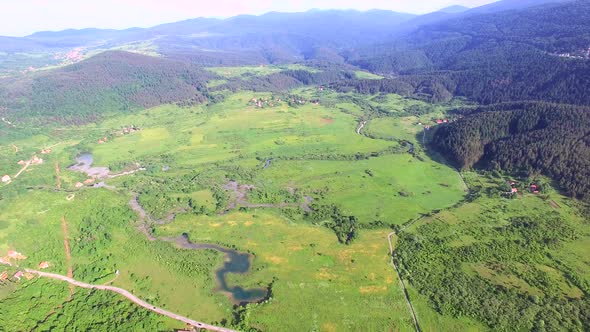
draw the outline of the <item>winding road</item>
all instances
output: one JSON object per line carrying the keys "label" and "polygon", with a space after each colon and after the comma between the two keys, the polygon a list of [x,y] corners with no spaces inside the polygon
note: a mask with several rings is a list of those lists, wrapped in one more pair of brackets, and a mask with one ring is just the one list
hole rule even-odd
{"label": "winding road", "polygon": [[95,285],[84,283],[62,275],[50,273],[29,269],[25,269],[26,272],[43,277],[67,282],[71,285],[83,288],[115,292],[125,297],[138,305],[156,313],[163,315],[201,329],[205,329],[210,331],[229,332],[236,332],[233,330],[216,326],[193,320],[158,307],[152,305],[138,298],[128,291],[121,288],[105,285]]}
{"label": "winding road", "polygon": [[363,121],[359,122],[359,125],[356,131],[358,135],[361,135],[361,131],[365,126],[367,123],[367,121]]}

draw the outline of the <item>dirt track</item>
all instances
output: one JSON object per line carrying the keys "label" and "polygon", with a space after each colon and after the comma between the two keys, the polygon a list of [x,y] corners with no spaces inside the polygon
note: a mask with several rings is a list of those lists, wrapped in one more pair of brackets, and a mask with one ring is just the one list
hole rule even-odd
{"label": "dirt track", "polygon": [[[69,237],[67,227],[67,222],[64,215],[63,217],[62,215],[62,224],[61,222],[64,241],[64,247],[66,258],[66,262],[68,269],[67,274],[69,278],[73,278],[73,270],[71,262],[71,252],[69,242]],[[73,286],[70,286],[70,299],[74,292],[74,290]]]}
{"label": "dirt track", "polygon": [[152,305],[138,298],[126,290],[112,286],[102,285],[94,285],[81,282],[65,276],[56,274],[43,272],[29,269],[25,269],[26,272],[47,278],[68,282],[70,285],[88,289],[92,289],[115,292],[125,297],[135,303],[149,310],[185,323],[198,328],[212,331],[227,332],[235,332],[235,331],[225,328],[207,324],[202,322],[199,322]]}
{"label": "dirt track", "polygon": [[55,168],[56,177],[57,183],[57,189],[60,190],[61,188],[61,182],[60,173],[59,162],[56,161]]}
{"label": "dirt track", "polygon": [[391,263],[395,270],[400,284],[404,293],[407,304],[410,310],[411,315],[417,332],[420,332],[421,330],[419,326],[415,310],[411,302],[408,291],[402,278],[399,272],[397,265],[394,260],[394,250],[393,245],[391,239],[392,236],[396,235],[396,231],[389,233],[387,237],[390,249]]}

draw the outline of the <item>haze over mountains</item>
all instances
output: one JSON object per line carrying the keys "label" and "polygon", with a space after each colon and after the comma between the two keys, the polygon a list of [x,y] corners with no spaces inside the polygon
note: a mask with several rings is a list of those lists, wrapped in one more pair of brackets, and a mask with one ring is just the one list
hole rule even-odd
{"label": "haze over mountains", "polygon": [[148,42],[155,44],[163,54],[172,55],[182,54],[189,50],[225,51],[252,50],[259,56],[245,61],[254,63],[261,61],[269,62],[294,61],[305,59],[313,49],[321,46],[338,50],[381,42],[391,39],[395,34],[406,33],[420,26],[458,17],[472,16],[481,13],[490,13],[513,9],[518,9],[550,3],[559,3],[567,0],[531,0],[523,1],[506,0],[472,9],[459,6],[452,6],[433,13],[420,16],[383,10],[374,10],[363,12],[348,10],[312,10],[302,13],[284,13],[272,12],[260,16],[242,15],[226,19],[198,18],[146,28],[133,28],[122,30],[89,29],[38,32],[26,37],[0,37],[0,49],[5,53],[53,51],[66,48],[82,47],[87,48],[108,48],[129,43]]}

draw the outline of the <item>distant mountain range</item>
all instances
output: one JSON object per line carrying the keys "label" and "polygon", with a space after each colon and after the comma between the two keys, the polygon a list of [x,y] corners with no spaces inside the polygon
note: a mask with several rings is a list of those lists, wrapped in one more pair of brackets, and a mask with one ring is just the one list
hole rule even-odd
{"label": "distant mountain range", "polygon": [[[72,29],[54,32],[38,32],[26,37],[0,37],[0,69],[13,61],[18,53],[58,52],[74,48],[82,48],[87,52],[96,49],[128,48],[132,50],[139,44],[148,45],[159,53],[168,57],[186,60],[205,65],[221,65],[295,62],[312,59],[319,49],[330,49],[338,53],[343,50],[384,42],[396,36],[410,32],[423,26],[455,18],[522,8],[549,3],[559,3],[567,0],[505,0],[472,9],[460,6],[451,6],[426,15],[416,15],[383,10],[374,10],[363,12],[348,10],[313,10],[302,13],[287,13],[271,12],[260,16],[242,15],[226,19],[198,18],[146,28],[133,28],[121,30],[87,28],[79,30]],[[35,67],[45,65],[42,61],[38,63],[29,63]],[[55,64],[48,59],[45,64]],[[26,60],[22,66],[28,66]]]}

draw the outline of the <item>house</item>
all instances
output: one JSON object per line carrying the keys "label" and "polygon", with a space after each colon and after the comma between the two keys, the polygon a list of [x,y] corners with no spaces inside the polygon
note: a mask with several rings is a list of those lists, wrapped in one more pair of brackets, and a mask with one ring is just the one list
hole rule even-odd
{"label": "house", "polygon": [[448,119],[444,119],[443,122],[444,123],[448,123]]}
{"label": "house", "polygon": [[1,275],[0,273],[0,281],[4,281],[8,279],[8,273],[9,272],[5,271],[4,272],[3,271]]}
{"label": "house", "polygon": [[8,257],[13,259],[22,260],[26,259],[27,257],[18,252],[17,252],[13,250],[9,250],[7,254]]}
{"label": "house", "polygon": [[539,191],[539,187],[535,184],[531,184],[530,187],[530,191],[535,194],[537,194],[541,191]]}
{"label": "house", "polygon": [[102,144],[105,142],[101,139],[99,139],[98,142],[98,144]]}
{"label": "house", "polygon": [[439,119],[437,119],[436,122],[438,124],[442,124],[443,122],[443,120]]}
{"label": "house", "polygon": [[12,265],[9,260],[9,259],[4,257],[0,257],[0,264],[8,265]]}
{"label": "house", "polygon": [[80,188],[83,187],[84,184],[80,182],[77,182],[75,185],[76,188]]}
{"label": "house", "polygon": [[45,269],[49,267],[49,263],[47,262],[42,262],[40,263],[39,264],[39,269]]}
{"label": "house", "polygon": [[85,186],[86,185],[88,185],[94,183],[95,180],[92,178],[90,178],[84,181]]}
{"label": "house", "polygon": [[104,142],[108,141],[108,138],[105,136],[103,139]]}
{"label": "house", "polygon": [[43,159],[36,156],[35,156],[31,159],[31,163],[34,165],[38,165],[43,164]]}
{"label": "house", "polygon": [[24,165],[27,163],[23,160],[19,160],[17,164],[20,165]]}
{"label": "house", "polygon": [[24,273],[21,271],[16,272],[13,276],[13,278],[20,280]]}
{"label": "house", "polygon": [[518,193],[518,189],[516,188],[512,188],[511,191],[511,193]]}
{"label": "house", "polygon": [[11,181],[11,177],[8,175],[4,175],[1,179],[3,183],[9,183]]}

